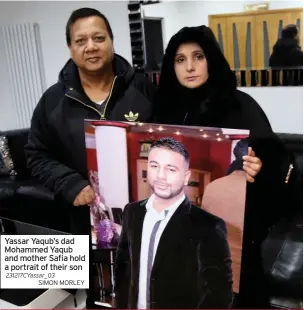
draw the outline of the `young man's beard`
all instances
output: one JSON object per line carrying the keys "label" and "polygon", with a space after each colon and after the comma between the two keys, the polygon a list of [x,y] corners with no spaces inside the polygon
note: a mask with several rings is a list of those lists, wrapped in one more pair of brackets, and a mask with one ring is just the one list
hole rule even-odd
{"label": "young man's beard", "polygon": [[162,199],[171,199],[179,195],[184,189],[184,185],[183,185],[179,188],[173,191],[172,191],[170,186],[169,188],[170,190],[168,194],[165,193],[163,194],[158,193],[158,191],[154,189],[154,184],[149,184],[151,189],[155,196],[156,196]]}

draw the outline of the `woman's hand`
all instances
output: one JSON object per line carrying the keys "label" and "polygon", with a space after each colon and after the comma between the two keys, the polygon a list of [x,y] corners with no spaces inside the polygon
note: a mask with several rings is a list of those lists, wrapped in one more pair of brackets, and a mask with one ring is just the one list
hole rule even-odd
{"label": "woman's hand", "polygon": [[246,178],[248,182],[252,183],[255,181],[255,177],[260,171],[262,167],[262,163],[260,159],[257,157],[256,157],[255,153],[250,146],[248,150],[248,155],[244,156],[243,157],[244,162],[243,163],[243,168],[246,173]]}

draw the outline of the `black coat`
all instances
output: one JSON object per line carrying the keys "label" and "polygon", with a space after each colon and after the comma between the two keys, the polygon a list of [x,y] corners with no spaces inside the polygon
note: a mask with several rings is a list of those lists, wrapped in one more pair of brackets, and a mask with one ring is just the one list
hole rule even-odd
{"label": "black coat", "polygon": [[295,39],[291,38],[280,38],[275,44],[273,47],[273,51],[269,59],[269,66],[272,67],[282,68],[303,66],[303,52],[302,52],[300,47]]}
{"label": "black coat", "polygon": [[[142,75],[136,74],[131,66],[124,58],[115,54],[114,65],[114,70],[116,77],[111,94],[107,100],[105,115],[101,115],[97,105],[92,102],[86,95],[81,85],[77,68],[73,61],[69,60],[60,73],[58,82],[46,91],[35,108],[32,119],[28,142],[25,148],[28,166],[32,170],[32,175],[36,178],[55,194],[57,198],[67,201],[70,207],[78,194],[85,186],[89,185],[87,167],[84,128],[84,119],[104,119],[116,121],[126,121],[125,114],[138,114],[136,121],[148,122],[152,117],[152,103],[156,88]],[[72,208],[70,212],[70,231],[75,234],[88,234],[90,230],[90,222],[89,209],[86,205]]]}
{"label": "black coat", "polygon": [[[231,260],[227,237],[226,226],[224,221],[193,205],[186,197],[183,202],[175,211],[162,234],[157,250],[151,274],[150,292],[151,308],[158,309],[178,309],[185,308],[189,309],[200,308],[230,308],[232,301],[232,277]],[[120,309],[127,308],[137,308],[140,260],[141,237],[146,209],[147,200],[128,204],[124,210],[123,225],[115,263],[115,279],[116,307]]]}
{"label": "black coat", "polygon": [[84,119],[104,119],[116,121],[127,121],[125,115],[131,112],[138,113],[137,121],[148,122],[152,116],[152,104],[155,88],[144,76],[136,74],[130,64],[119,55],[115,55],[115,73],[116,77],[111,93],[107,99],[105,115],[98,111],[98,107],[87,97],[81,85],[77,68],[71,59],[60,72],[59,81],[45,92],[35,109],[33,114],[28,142],[26,146],[26,153],[28,164],[33,176],[37,178],[47,187],[57,195],[71,203],[73,202],[79,192],[88,184],[84,129]]}

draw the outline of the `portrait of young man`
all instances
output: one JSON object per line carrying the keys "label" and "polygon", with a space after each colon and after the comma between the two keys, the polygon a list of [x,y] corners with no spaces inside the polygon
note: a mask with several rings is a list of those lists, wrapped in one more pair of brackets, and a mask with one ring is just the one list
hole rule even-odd
{"label": "portrait of young man", "polygon": [[115,266],[115,296],[117,308],[157,309],[206,308],[230,308],[233,299],[231,257],[228,242],[225,222],[221,219],[192,204],[185,194],[185,187],[188,183],[191,174],[189,154],[184,145],[172,138],[165,137],[154,142],[151,146],[148,156],[147,178],[153,194],[148,199],[127,204],[124,209],[122,231],[117,251]]}

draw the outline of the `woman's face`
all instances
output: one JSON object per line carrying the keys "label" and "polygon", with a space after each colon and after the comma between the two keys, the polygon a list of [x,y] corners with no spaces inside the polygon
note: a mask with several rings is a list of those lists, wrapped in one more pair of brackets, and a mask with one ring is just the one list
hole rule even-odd
{"label": "woman's face", "polygon": [[204,52],[200,46],[196,43],[184,43],[179,46],[176,53],[174,63],[174,67],[177,78],[180,84],[188,88],[196,88],[202,85],[207,81],[208,77],[208,66],[206,58]]}

